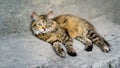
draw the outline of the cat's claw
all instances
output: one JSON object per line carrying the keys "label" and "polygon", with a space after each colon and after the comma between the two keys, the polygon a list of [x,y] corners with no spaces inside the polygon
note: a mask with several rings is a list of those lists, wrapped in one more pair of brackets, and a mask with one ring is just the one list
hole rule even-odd
{"label": "cat's claw", "polygon": [[106,53],[108,53],[110,51],[110,47],[106,46],[105,45],[102,51]]}
{"label": "cat's claw", "polygon": [[59,49],[57,53],[60,57],[65,58],[66,56],[66,54],[64,50],[63,49]]}
{"label": "cat's claw", "polygon": [[58,55],[62,58],[66,58],[66,54],[64,53]]}

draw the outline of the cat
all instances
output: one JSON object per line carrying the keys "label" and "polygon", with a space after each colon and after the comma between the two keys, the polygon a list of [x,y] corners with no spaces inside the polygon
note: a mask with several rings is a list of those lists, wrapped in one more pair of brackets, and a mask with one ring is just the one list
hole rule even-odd
{"label": "cat", "polygon": [[51,44],[54,49],[59,56],[62,57],[66,57],[66,54],[64,50],[61,45],[61,43],[64,44],[65,47],[67,51],[68,55],[73,56],[77,56],[77,54],[73,47],[72,48],[73,44],[73,39],[75,39],[81,42],[85,45],[85,50],[88,51],[92,51],[93,47],[93,44],[97,45],[102,51],[106,53],[110,51],[110,44],[102,37],[97,33],[94,27],[94,26],[84,19],[77,16],[72,15],[68,14],[60,15],[56,17],[54,17],[53,11],[48,12],[47,14],[43,15],[39,15],[35,12],[32,13],[32,20],[33,18],[32,26],[32,30],[36,37],[40,38],[40,39],[45,41]]}

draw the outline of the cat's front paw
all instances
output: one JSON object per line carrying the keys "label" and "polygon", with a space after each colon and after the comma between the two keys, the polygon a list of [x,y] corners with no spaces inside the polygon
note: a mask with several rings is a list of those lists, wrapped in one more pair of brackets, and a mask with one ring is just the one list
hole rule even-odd
{"label": "cat's front paw", "polygon": [[65,58],[66,56],[66,54],[64,50],[63,49],[59,49],[57,52],[57,53],[60,57]]}
{"label": "cat's front paw", "polygon": [[73,56],[77,56],[77,55],[76,51],[72,48],[71,48],[67,50],[68,55]]}

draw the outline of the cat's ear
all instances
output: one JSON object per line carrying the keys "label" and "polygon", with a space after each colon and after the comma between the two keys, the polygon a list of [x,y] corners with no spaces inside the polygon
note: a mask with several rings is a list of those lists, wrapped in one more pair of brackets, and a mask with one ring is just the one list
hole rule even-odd
{"label": "cat's ear", "polygon": [[33,20],[37,20],[38,18],[38,14],[37,13],[33,11],[31,16]]}
{"label": "cat's ear", "polygon": [[54,17],[53,11],[52,10],[48,12],[47,17],[49,19],[53,19]]}

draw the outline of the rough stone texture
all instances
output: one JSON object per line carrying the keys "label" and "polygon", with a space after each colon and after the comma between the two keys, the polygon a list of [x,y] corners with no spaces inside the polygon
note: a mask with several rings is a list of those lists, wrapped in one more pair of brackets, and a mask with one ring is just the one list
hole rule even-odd
{"label": "rough stone texture", "polygon": [[[120,0],[0,0],[0,68],[120,68],[120,52],[119,54],[120,48],[120,30],[119,32],[120,26],[120,7],[119,9],[120,4]],[[56,55],[51,46],[47,43],[40,40],[33,36],[31,31],[30,28],[31,21],[31,17],[30,17],[32,12],[35,11],[40,14],[44,14],[48,12],[52,8],[56,16],[61,14],[65,14],[67,13],[79,16],[86,19],[92,23],[95,27],[99,34],[100,33],[111,45],[111,52],[106,54],[106,53],[101,52],[99,48],[95,46],[92,52],[87,52],[82,49],[84,49],[84,45],[75,40],[74,41],[74,47],[79,55],[76,57],[72,57],[68,56],[65,58],[60,58],[60,57]]]}

